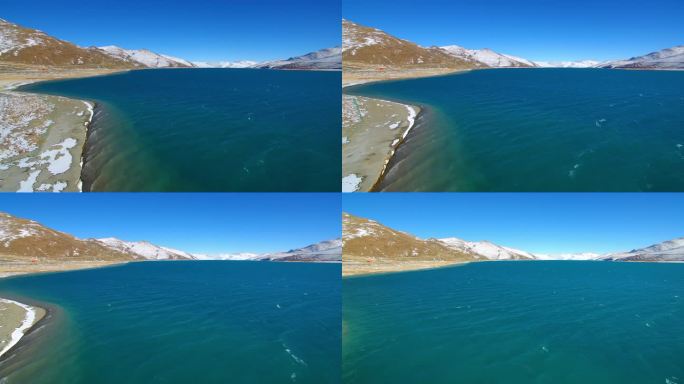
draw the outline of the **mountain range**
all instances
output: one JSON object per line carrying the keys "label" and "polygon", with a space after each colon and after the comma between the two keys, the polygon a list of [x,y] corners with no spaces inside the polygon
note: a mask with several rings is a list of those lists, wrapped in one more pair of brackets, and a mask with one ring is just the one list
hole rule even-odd
{"label": "mountain range", "polygon": [[44,258],[54,261],[110,261],[143,260],[248,260],[271,261],[304,261],[337,262],[341,261],[342,241],[338,239],[324,241],[304,247],[281,252],[264,254],[248,253],[209,255],[191,253],[156,245],[146,241],[124,241],[116,238],[80,239],[66,233],[49,228],[35,221],[16,217],[9,214],[0,212],[0,254],[22,258]]}
{"label": "mountain range", "polygon": [[605,68],[639,69],[684,69],[684,45],[680,45],[674,47],[665,49],[647,54],[642,56],[633,57],[629,59],[608,62],[597,65],[598,67]]}
{"label": "mountain range", "polygon": [[684,261],[684,237],[625,252],[606,254],[592,253],[588,252],[551,255],[529,252],[495,244],[488,241],[469,241],[454,237],[436,239],[436,238],[421,239],[413,235],[390,228],[376,221],[344,213],[343,218],[343,253],[345,261],[350,257],[376,257],[399,260],[411,259],[416,260],[446,260],[463,261],[506,260],[595,260],[618,261]]}
{"label": "mountain range", "polygon": [[611,61],[602,63],[595,60],[565,61],[534,61],[503,53],[496,52],[488,48],[478,49],[470,49],[457,45],[422,47],[412,42],[398,38],[378,29],[358,24],[348,20],[343,20],[343,62],[345,67],[354,68],[379,65],[408,68],[425,67],[445,67],[457,69],[486,68],[510,68],[531,67],[546,68],[550,67],[569,68],[631,68],[654,69],[684,69],[684,45],[670,48],[625,60]]}
{"label": "mountain range", "polygon": [[221,62],[194,62],[144,49],[127,49],[112,45],[97,47],[80,47],[74,44],[51,36],[41,31],[23,27],[0,18],[0,62],[48,66],[73,66],[85,68],[190,68],[255,68],[278,69],[341,69],[341,48],[328,48],[283,60],[261,63],[253,61]]}

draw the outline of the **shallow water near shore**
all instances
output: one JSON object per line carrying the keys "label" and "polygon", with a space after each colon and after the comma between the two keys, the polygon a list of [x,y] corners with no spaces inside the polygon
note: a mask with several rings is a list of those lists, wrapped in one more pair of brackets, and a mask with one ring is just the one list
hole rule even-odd
{"label": "shallow water near shore", "polygon": [[339,191],[341,149],[339,143],[341,89],[339,72],[258,70],[252,69],[163,69],[159,70],[140,70],[103,76],[38,83],[21,87],[22,91],[52,94],[97,102],[96,113],[89,133],[82,176],[84,190],[109,191]]}
{"label": "shallow water near shore", "polygon": [[0,281],[0,295],[28,297],[58,306],[63,315],[48,336],[41,330],[21,354],[22,362],[0,363],[0,377],[3,383],[185,383],[198,381],[205,383],[340,383],[341,307],[340,264],[193,261],[189,262],[146,262],[114,267],[12,278]]}
{"label": "shallow water near shore", "polygon": [[379,382],[404,383],[428,382],[433,383],[579,384],[590,383],[648,384],[681,383],[684,373],[681,357],[684,353],[684,264],[552,261],[474,263],[456,267],[343,279],[344,325],[343,354],[343,381],[349,384]]}
{"label": "shallow water near shore", "polygon": [[466,72],[452,75],[408,80],[381,82],[345,88],[349,94],[386,99],[426,107],[407,140],[398,150],[380,189],[389,191],[684,191],[684,71],[637,71],[594,69],[493,69]]}

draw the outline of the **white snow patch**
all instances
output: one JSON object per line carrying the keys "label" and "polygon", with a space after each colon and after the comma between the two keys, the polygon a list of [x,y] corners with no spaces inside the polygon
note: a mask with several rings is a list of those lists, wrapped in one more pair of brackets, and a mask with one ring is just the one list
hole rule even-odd
{"label": "white snow patch", "polygon": [[37,178],[41,171],[40,170],[31,171],[27,179],[23,181],[20,181],[20,186],[17,192],[33,192],[33,186],[36,182]]}
{"label": "white snow patch", "polygon": [[24,319],[18,328],[17,328],[11,333],[10,340],[6,346],[0,351],[0,357],[18,343],[20,339],[24,336],[25,332],[33,325],[36,320],[36,309],[28,305],[11,300],[7,299],[0,298],[0,302],[8,304],[13,304],[19,306],[25,310],[26,312]]}
{"label": "white snow patch", "polygon": [[360,183],[362,182],[362,178],[358,176],[355,174],[350,174],[342,178],[342,192],[354,192],[358,190],[359,188]]}
{"label": "white snow patch", "polygon": [[61,142],[52,146],[58,148],[41,153],[40,158],[48,162],[48,170],[54,175],[60,174],[66,172],[71,166],[73,158],[69,150],[77,144],[76,140],[72,138],[68,138]]}

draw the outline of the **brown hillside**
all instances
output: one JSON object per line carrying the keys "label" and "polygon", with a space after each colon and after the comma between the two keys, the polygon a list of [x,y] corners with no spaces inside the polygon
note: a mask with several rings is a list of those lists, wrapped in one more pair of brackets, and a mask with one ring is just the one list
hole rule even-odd
{"label": "brown hillside", "polygon": [[68,42],[54,38],[41,31],[22,27],[4,20],[0,19],[0,62],[35,65],[80,67],[85,68],[133,68],[141,66],[111,57],[96,48],[82,48]]}
{"label": "brown hillside", "polygon": [[405,67],[463,69],[483,67],[480,63],[465,60],[453,56],[436,47],[425,48],[409,41],[397,38],[378,29],[360,25],[347,20],[343,20],[343,65],[355,67],[366,65],[376,66],[380,65]]}
{"label": "brown hillside", "polygon": [[452,249],[435,240],[422,240],[410,234],[392,229],[372,220],[358,217],[345,213],[343,213],[343,261],[349,257],[378,258],[397,260],[447,261],[458,262],[475,260],[473,255]]}
{"label": "brown hillside", "polygon": [[93,240],[82,240],[68,234],[48,228],[34,221],[15,217],[5,213],[0,213],[0,254],[10,256],[14,259],[45,259],[49,261],[116,261],[133,260],[132,255],[108,248]]}

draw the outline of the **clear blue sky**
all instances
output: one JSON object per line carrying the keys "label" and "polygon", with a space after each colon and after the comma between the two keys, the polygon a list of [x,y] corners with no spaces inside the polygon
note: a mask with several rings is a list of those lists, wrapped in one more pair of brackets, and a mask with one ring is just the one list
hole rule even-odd
{"label": "clear blue sky", "polygon": [[645,1],[623,0],[442,0],[343,0],[342,12],[346,19],[381,29],[398,37],[413,41],[423,46],[456,44],[470,48],[486,48],[534,60],[621,59],[644,54],[684,43],[684,0],[659,0]]}
{"label": "clear blue sky", "polygon": [[146,48],[157,52],[192,60],[228,60],[249,59],[258,61],[291,57],[312,51],[341,44],[341,6],[339,0],[288,0],[105,0],[85,1],[65,0],[0,0],[0,18],[28,27],[42,30],[51,35],[84,46],[116,45],[131,49]]}
{"label": "clear blue sky", "polygon": [[639,193],[635,194],[583,193],[566,194],[554,193],[529,194],[525,193],[502,194],[488,193],[385,193],[381,194],[345,194],[343,198],[343,209],[347,212],[359,216],[374,219],[395,229],[406,231],[422,238],[457,237],[471,241],[488,240],[498,244],[533,252],[550,254],[584,252],[605,252],[625,251],[684,236],[684,194]]}
{"label": "clear blue sky", "polygon": [[6,193],[0,195],[0,210],[17,216],[34,220],[54,229],[69,233],[80,238],[116,237],[128,241],[146,240],[156,244],[191,252],[214,254],[218,253],[283,251],[308,245],[316,242],[341,237],[340,194],[326,193],[309,194],[267,193],[262,194],[250,193],[214,193],[196,194],[160,193],[103,193],[81,194],[18,194]]}

